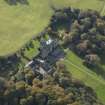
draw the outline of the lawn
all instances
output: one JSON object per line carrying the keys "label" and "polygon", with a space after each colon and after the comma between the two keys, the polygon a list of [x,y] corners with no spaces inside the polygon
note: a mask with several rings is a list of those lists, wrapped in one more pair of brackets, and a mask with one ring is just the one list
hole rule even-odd
{"label": "lawn", "polygon": [[[25,50],[24,55],[25,57],[21,57],[21,59],[23,61],[24,64],[26,64],[36,56],[38,55],[39,51],[38,49],[40,45],[40,44],[38,40],[33,41],[33,48],[30,48],[28,50]],[[26,58],[25,58],[26,57]]]}
{"label": "lawn", "polygon": [[39,33],[47,26],[51,17],[53,13],[53,12],[50,7],[52,5],[59,7],[63,7],[70,6],[78,8],[86,9],[88,8],[100,11],[102,10],[102,13],[104,13],[104,8],[103,10],[104,4],[105,4],[103,0],[67,0],[27,0],[29,1],[29,5],[24,5],[20,4],[13,6],[8,5],[5,1],[6,0],[0,0],[0,56],[3,56],[14,53],[15,52],[31,38]]}
{"label": "lawn", "polygon": [[100,100],[104,103],[105,103],[105,79],[104,79],[99,75],[98,75],[90,69],[86,68],[82,63],[82,60],[78,57],[71,51],[69,51],[68,50],[67,55],[65,59],[65,63],[69,71],[72,73],[73,77],[74,77],[81,80],[87,85],[93,88],[96,92]]}

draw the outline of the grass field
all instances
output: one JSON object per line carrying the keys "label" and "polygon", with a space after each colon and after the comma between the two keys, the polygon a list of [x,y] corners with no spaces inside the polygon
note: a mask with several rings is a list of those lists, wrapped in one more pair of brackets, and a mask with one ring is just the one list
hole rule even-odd
{"label": "grass field", "polygon": [[51,17],[52,13],[51,9],[49,8],[49,4],[48,0],[46,0],[46,2],[43,0],[29,0],[29,5],[25,5],[19,4],[15,6],[11,6],[6,3],[5,0],[0,0],[0,56],[6,55],[15,52],[17,50],[33,36],[40,32],[48,25],[50,17]]}
{"label": "grass field", "polygon": [[16,51],[23,45],[33,36],[40,32],[46,27],[49,22],[49,20],[53,13],[50,7],[52,5],[59,7],[63,7],[70,6],[78,8],[86,9],[88,8],[100,11],[102,11],[102,14],[104,14],[104,10],[105,8],[104,6],[105,4],[103,0],[67,0],[27,0],[29,1],[29,5],[23,5],[19,4],[15,6],[11,6],[6,3],[5,0],[0,0],[0,56],[4,56],[12,53]]}
{"label": "grass field", "polygon": [[74,77],[81,80],[87,85],[93,88],[96,92],[100,100],[104,103],[105,103],[105,79],[104,79],[99,75],[98,75],[90,69],[86,68],[82,63],[82,60],[78,57],[71,51],[68,51],[67,55],[65,59],[65,63],[69,71],[72,73],[73,77]]}

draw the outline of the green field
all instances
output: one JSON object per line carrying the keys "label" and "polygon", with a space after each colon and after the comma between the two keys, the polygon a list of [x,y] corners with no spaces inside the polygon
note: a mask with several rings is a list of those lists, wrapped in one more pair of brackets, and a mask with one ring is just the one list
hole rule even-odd
{"label": "green field", "polygon": [[104,103],[105,103],[105,79],[104,79],[99,75],[98,75],[94,72],[91,70],[87,68],[82,64],[82,60],[78,57],[71,51],[69,51],[68,50],[67,55],[65,59],[65,63],[69,71],[72,73],[73,77],[74,77],[81,80],[87,85],[93,88],[96,92],[100,100]]}
{"label": "green field", "polygon": [[12,53],[16,51],[26,43],[27,41],[38,33],[42,31],[48,24],[51,17],[53,13],[53,12],[50,7],[52,5],[53,5],[59,8],[59,7],[63,7],[70,6],[78,8],[86,9],[88,8],[100,11],[104,14],[104,4],[105,4],[103,0],[83,0],[27,0],[29,1],[29,5],[24,5],[20,4],[12,6],[8,5],[5,1],[6,0],[0,0],[0,56],[4,56]]}
{"label": "green field", "polygon": [[[50,7],[52,5],[62,8],[63,7],[70,6],[83,9],[93,9],[99,11],[102,15],[105,14],[105,1],[103,0],[27,0],[29,1],[29,5],[23,5],[19,4],[15,6],[11,6],[7,4],[4,0],[0,0],[0,56],[3,56],[14,53],[16,51],[22,47],[26,42],[34,36],[41,32],[48,24],[53,12]],[[91,70],[82,65],[82,60],[78,57],[72,52],[68,52],[65,62],[68,68],[73,75],[75,77],[79,79],[84,81],[87,85],[92,87],[96,92],[97,93],[99,98],[105,103],[105,80],[100,76],[95,73]],[[38,42],[34,42],[35,47],[35,51],[34,49],[30,49],[30,51],[25,52],[25,55],[30,58],[34,57],[36,53],[38,45],[39,45]],[[105,69],[105,66],[103,66],[104,67]]]}
{"label": "green field", "polygon": [[46,2],[43,0],[29,0],[29,5],[24,5],[20,4],[12,6],[8,5],[5,1],[6,0],[0,0],[0,56],[1,56],[13,53],[14,52],[17,50],[29,40],[33,36],[40,32],[48,25],[50,17],[51,17],[52,13],[51,9],[49,8],[49,4],[48,0],[46,0]]}

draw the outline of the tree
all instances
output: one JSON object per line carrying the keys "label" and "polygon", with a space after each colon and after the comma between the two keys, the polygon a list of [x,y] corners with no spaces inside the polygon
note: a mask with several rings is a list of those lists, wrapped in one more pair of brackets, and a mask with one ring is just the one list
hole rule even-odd
{"label": "tree", "polygon": [[88,18],[81,19],[80,23],[83,27],[82,32],[87,32],[88,30],[91,26],[91,19],[87,17]]}
{"label": "tree", "polygon": [[21,100],[20,98],[20,105],[28,105],[27,99],[26,98],[22,98]]}
{"label": "tree", "polygon": [[60,77],[59,82],[60,86],[64,88],[68,88],[70,86],[71,80],[70,78],[66,77]]}
{"label": "tree", "polygon": [[34,97],[29,95],[27,98],[27,101],[28,105],[34,105]]}
{"label": "tree", "polygon": [[81,40],[87,40],[88,38],[88,34],[86,33],[82,33],[84,34],[81,34],[80,38],[81,36]]}
{"label": "tree", "polygon": [[95,66],[100,63],[100,57],[96,54],[90,54],[85,56],[85,60],[84,63],[91,66]]}
{"label": "tree", "polygon": [[97,29],[101,34],[105,35],[105,21],[104,21],[101,19],[97,19],[96,23]]}
{"label": "tree", "polygon": [[66,68],[66,66],[64,64],[63,59],[62,59],[56,63],[57,70],[65,70]]}
{"label": "tree", "polygon": [[90,44],[89,40],[84,40],[84,41],[78,44],[77,44],[76,48],[76,52],[80,55],[84,56],[87,52],[88,48],[89,48]]}
{"label": "tree", "polygon": [[17,97],[21,97],[25,96],[25,92],[26,84],[24,81],[18,81],[20,82],[16,82],[15,87],[16,85],[16,93]]}
{"label": "tree", "polygon": [[37,105],[45,105],[46,104],[48,100],[46,95],[42,93],[37,93],[35,96],[35,101]]}
{"label": "tree", "polygon": [[102,41],[101,43],[101,47],[104,53],[105,51],[105,41]]}
{"label": "tree", "polygon": [[1,92],[5,89],[7,85],[7,81],[2,77],[0,77],[0,92]]}

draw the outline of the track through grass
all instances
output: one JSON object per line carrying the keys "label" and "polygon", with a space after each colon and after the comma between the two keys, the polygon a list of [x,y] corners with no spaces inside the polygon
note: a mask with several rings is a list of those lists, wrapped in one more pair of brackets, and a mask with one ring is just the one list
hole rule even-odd
{"label": "track through grass", "polygon": [[85,83],[87,83],[85,84],[93,88],[96,92],[100,100],[104,103],[105,103],[105,80],[100,76],[99,76],[91,70],[87,68],[82,64],[82,60],[78,57],[71,51],[68,51],[67,55],[64,61],[65,61],[65,63],[69,71],[72,73],[73,77],[74,77],[81,80]]}

